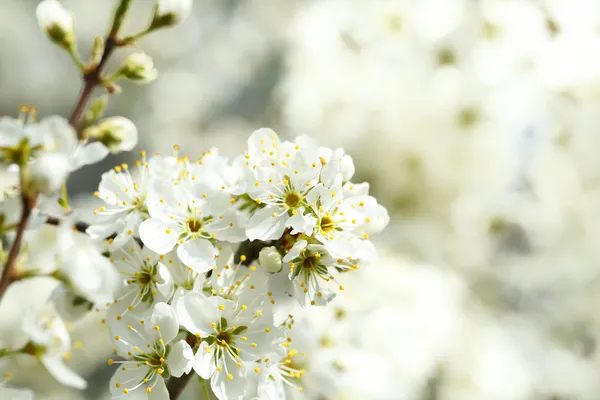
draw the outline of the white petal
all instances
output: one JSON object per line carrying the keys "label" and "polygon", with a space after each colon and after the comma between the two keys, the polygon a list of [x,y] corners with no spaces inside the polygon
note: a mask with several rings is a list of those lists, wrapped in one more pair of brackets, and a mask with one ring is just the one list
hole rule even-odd
{"label": "white petal", "polygon": [[307,246],[308,242],[305,240],[298,240],[290,250],[285,256],[282,260],[287,263],[288,262],[298,257],[303,249]]}
{"label": "white petal", "polygon": [[251,241],[257,240],[261,240],[265,241],[270,240],[275,240],[281,238],[285,229],[285,220],[287,219],[287,215],[278,216],[272,217],[274,209],[270,207],[265,207],[255,212],[249,220],[247,224],[246,233],[248,237]]}
{"label": "white petal", "polygon": [[185,373],[189,373],[191,370],[193,364],[194,356],[193,350],[185,340],[181,340],[171,346],[171,351],[168,357],[167,362],[172,376],[179,377]]}
{"label": "white petal", "polygon": [[95,142],[82,146],[83,145],[78,146],[75,152],[74,157],[74,164],[72,170],[75,170],[85,165],[89,165],[94,164],[104,159],[109,153],[109,149],[100,142]]}
{"label": "white petal", "polygon": [[152,310],[151,324],[148,328],[154,330],[155,325],[159,327],[160,335],[166,344],[167,343],[173,340],[177,335],[179,327],[179,322],[175,310],[169,305],[165,303],[157,303]]}
{"label": "white petal", "polygon": [[207,272],[212,269],[215,264],[215,250],[210,241],[203,239],[194,239],[181,244],[177,248],[177,253],[178,257],[184,265],[189,267],[199,273]]}
{"label": "white petal", "polygon": [[148,400],[162,400],[169,399],[169,393],[165,383],[164,379],[158,377],[153,387],[151,392],[147,396]]}
{"label": "white petal", "polygon": [[199,347],[193,361],[193,368],[196,373],[203,379],[210,379],[216,370],[216,366],[214,360],[213,352],[208,352],[207,350],[209,346],[206,342],[202,342]]}
{"label": "white petal", "polygon": [[87,382],[64,364],[62,359],[60,356],[54,357],[46,356],[42,356],[40,360],[44,366],[57,381],[66,386],[67,386],[82,390],[87,387]]}
{"label": "white petal", "polygon": [[[142,223],[139,228],[140,240],[149,248],[157,253],[162,255],[167,253],[173,249],[177,241],[176,226],[173,224],[169,224],[155,218],[150,218]],[[170,233],[166,233],[168,229]]]}
{"label": "white petal", "polygon": [[180,324],[192,334],[200,334],[205,337],[212,330],[211,323],[218,322],[218,304],[214,304],[216,300],[211,300],[215,298],[207,298],[202,294],[194,292],[189,292],[182,297],[177,301],[176,308],[180,320]]}
{"label": "white petal", "polygon": [[17,389],[2,387],[0,387],[0,399],[19,400],[34,400],[34,394],[32,391],[24,389]]}
{"label": "white petal", "polygon": [[299,213],[289,218],[286,225],[293,229],[291,234],[305,233],[311,236],[316,224],[316,218],[309,214],[303,215]]}

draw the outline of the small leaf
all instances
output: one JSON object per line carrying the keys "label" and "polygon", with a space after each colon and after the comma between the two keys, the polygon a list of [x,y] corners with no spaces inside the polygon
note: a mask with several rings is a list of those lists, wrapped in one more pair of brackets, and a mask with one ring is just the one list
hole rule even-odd
{"label": "small leaf", "polygon": [[246,326],[238,326],[237,328],[232,331],[232,335],[238,335],[242,333],[248,329],[248,327]]}

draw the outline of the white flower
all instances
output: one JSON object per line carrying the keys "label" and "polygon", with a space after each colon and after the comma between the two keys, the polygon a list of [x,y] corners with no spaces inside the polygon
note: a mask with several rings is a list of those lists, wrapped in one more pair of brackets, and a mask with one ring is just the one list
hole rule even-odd
{"label": "white flower", "polygon": [[142,160],[136,162],[137,177],[132,176],[127,164],[123,164],[103,174],[98,191],[94,194],[107,204],[94,210],[94,218],[86,232],[94,239],[104,239],[112,234],[117,233],[111,245],[115,247],[122,246],[130,237],[138,235],[138,227],[143,220],[148,218],[147,195],[151,177],[162,168],[169,170],[164,164],[162,158],[154,158],[147,162],[145,152],[141,152]]}
{"label": "white flower", "polygon": [[190,15],[192,8],[192,0],[157,0],[156,5],[154,19],[152,24],[158,27],[174,25],[182,22]]}
{"label": "white flower", "polygon": [[333,257],[345,259],[370,259],[374,257],[375,250],[369,238],[371,234],[380,232],[389,222],[388,212],[372,196],[364,195],[357,195],[344,198],[339,175],[338,182],[330,188],[320,186],[311,191],[308,196],[308,202],[316,219],[314,226],[314,235],[327,249]]}
{"label": "white flower", "polygon": [[254,132],[248,140],[247,156],[250,173],[248,179],[255,179],[247,184],[247,194],[261,206],[251,217],[246,228],[246,232],[250,240],[270,240],[279,239],[287,227],[293,227],[292,233],[309,232],[313,229],[314,221],[304,215],[308,204],[306,200],[308,194],[319,181],[319,177],[322,165],[318,155],[312,147],[303,148],[298,144],[287,142],[281,143],[275,133],[269,130],[260,130]]}
{"label": "white flower", "polygon": [[75,40],[74,33],[74,23],[72,14],[66,9],[56,0],[43,0],[38,6],[36,10],[36,15],[40,26],[48,35],[51,40],[57,44],[66,48],[71,48]]}
{"label": "white flower", "polygon": [[34,393],[30,390],[10,388],[0,386],[0,398],[6,399],[17,400],[34,400]]}
{"label": "white flower", "polygon": [[34,394],[31,390],[11,388],[5,386],[6,381],[10,380],[13,376],[11,372],[7,371],[6,366],[9,362],[5,359],[0,361],[0,398],[4,399],[19,400],[34,400]]}
{"label": "white flower", "polygon": [[61,153],[69,158],[71,167],[70,170],[72,172],[86,165],[94,164],[105,158],[109,152],[107,148],[102,144],[97,142],[93,143],[87,143],[79,142],[77,138],[77,133],[65,118],[58,116],[50,116],[31,126],[32,130],[36,131],[36,136],[42,138],[43,142],[43,150],[47,152],[52,152]]}
{"label": "white flower", "polygon": [[138,144],[138,132],[136,126],[129,119],[122,117],[109,117],[101,120],[98,124],[87,128],[84,132],[84,137],[96,140],[101,143],[109,149],[111,153],[115,154],[124,151],[130,151]]}
{"label": "white flower", "polygon": [[260,250],[258,261],[261,267],[266,271],[270,273],[276,273],[282,270],[282,258],[281,256],[275,247],[266,247]]}
{"label": "white flower", "polygon": [[113,301],[113,294],[118,286],[118,275],[109,260],[103,256],[97,244],[86,235],[72,230],[70,223],[64,222],[59,230],[58,236],[54,245],[58,260],[58,270],[54,273],[61,281],[77,295],[86,299],[93,304],[105,304]]}
{"label": "white flower", "polygon": [[286,399],[286,385],[292,388],[297,392],[303,392],[303,388],[300,381],[305,374],[304,366],[306,354],[300,353],[294,349],[285,352],[285,347],[280,347],[280,351],[271,353],[257,362],[254,371],[258,376],[257,390],[259,398],[272,399]]}
{"label": "white flower", "polygon": [[[321,286],[330,281],[337,282],[330,271],[335,269],[346,270],[357,268],[344,260],[333,258],[324,246],[319,244],[310,244],[305,240],[298,240],[282,260],[290,267],[286,282],[281,275],[285,276],[285,272],[269,277],[269,288],[279,297],[293,297],[302,305],[308,304],[322,306],[330,302],[336,296],[333,291]],[[343,290],[343,286],[338,283],[339,290]]]}
{"label": "white flower", "polygon": [[55,379],[64,385],[80,389],[85,389],[88,385],[82,378],[64,364],[63,358],[70,358],[71,341],[69,333],[63,321],[52,313],[45,310],[38,312],[34,312],[30,310],[23,315],[22,324],[22,328],[25,335],[29,341],[25,348],[28,352],[40,360],[40,361]]}
{"label": "white flower", "polygon": [[319,154],[321,162],[324,165],[321,174],[321,181],[327,186],[333,185],[335,182],[338,174],[341,174],[343,182],[346,182],[350,180],[354,174],[355,170],[352,158],[344,152],[344,150],[340,148],[333,150],[322,146],[319,150]]}
{"label": "white flower", "polygon": [[52,301],[60,317],[67,321],[76,321],[82,318],[88,314],[94,306],[94,304],[85,298],[75,293],[70,289],[63,285],[59,285],[54,290],[51,295],[49,300]]}
{"label": "white flower", "polygon": [[168,399],[168,394],[164,380],[172,376],[177,377],[190,372],[193,359],[193,351],[185,340],[176,341],[179,328],[179,322],[176,314],[172,307],[165,303],[156,303],[147,319],[140,319],[128,314],[120,320],[111,320],[109,324],[118,355],[125,357],[128,361],[117,361],[109,360],[109,364],[121,364],[111,379],[110,388],[114,398],[126,398],[130,395],[137,395],[142,398],[153,399]]}
{"label": "white flower", "polygon": [[29,171],[29,187],[33,190],[48,195],[52,195],[58,191],[65,182],[71,170],[71,166],[69,158],[65,154],[57,153],[44,153],[32,162]]}
{"label": "white flower", "polygon": [[157,70],[154,67],[152,58],[143,52],[137,52],[128,56],[123,62],[119,70],[119,73],[132,80],[139,83],[147,83],[156,79],[158,74]]}
{"label": "white flower", "polygon": [[109,313],[115,315],[122,315],[130,311],[138,314],[145,311],[155,303],[168,302],[173,294],[173,281],[167,268],[163,262],[166,262],[165,257],[157,254],[146,247],[142,249],[135,240],[130,240],[125,246],[111,253],[110,260],[124,279],[123,286],[115,294],[115,302],[111,307]]}
{"label": "white flower", "polygon": [[164,256],[161,256],[171,275],[175,288],[175,293],[171,302],[171,304],[176,304],[177,299],[189,291],[202,292],[206,278],[206,273],[199,273],[190,267],[185,266],[179,259],[175,251],[172,251]]}
{"label": "white flower", "polygon": [[213,392],[219,400],[230,399],[243,399],[245,392],[247,367],[253,365],[253,362],[274,350],[281,338],[279,330],[274,327],[272,313],[269,307],[260,303],[246,304],[238,301],[228,300],[218,296],[206,297],[199,293],[189,292],[179,299],[176,306],[183,327],[202,340],[196,353],[193,369],[204,379],[210,379]]}
{"label": "white flower", "polygon": [[[11,225],[15,226],[20,220],[23,204],[22,200],[19,195],[18,197],[10,197],[0,201],[0,225],[6,227]],[[41,215],[37,208],[33,210],[32,215],[28,223],[27,228],[29,230],[35,229],[44,224],[47,218],[45,215]]]}
{"label": "white flower", "polygon": [[139,226],[140,237],[144,244],[154,251],[160,254],[166,254],[177,245],[177,255],[184,265],[191,267],[197,272],[206,272],[214,266],[215,249],[212,243],[215,239],[232,242],[238,242],[244,240],[243,229],[238,214],[231,206],[231,196],[224,190],[224,186],[218,188],[210,182],[195,183],[192,188],[185,184],[176,185],[170,182],[156,181],[153,185],[148,197],[148,209],[151,217]]}

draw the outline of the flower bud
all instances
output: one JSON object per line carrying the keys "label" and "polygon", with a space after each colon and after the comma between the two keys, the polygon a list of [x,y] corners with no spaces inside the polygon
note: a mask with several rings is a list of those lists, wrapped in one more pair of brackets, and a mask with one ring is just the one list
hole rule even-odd
{"label": "flower bud", "polygon": [[275,247],[267,247],[260,250],[258,261],[261,267],[266,271],[270,273],[276,273],[282,270],[282,258],[278,251],[277,251]]}
{"label": "flower bud", "polygon": [[60,153],[43,153],[31,165],[29,173],[29,189],[48,195],[51,195],[58,191],[65,182],[71,170],[71,166],[68,157]]}
{"label": "flower bud", "polygon": [[119,73],[128,78],[139,83],[147,83],[156,79],[158,72],[154,67],[152,58],[143,52],[137,52],[130,55],[125,59],[120,68]]}
{"label": "flower bud", "polygon": [[112,117],[101,120],[99,124],[94,126],[88,127],[84,132],[84,137],[96,140],[103,144],[114,154],[123,151],[130,151],[137,145],[138,139],[138,134],[137,129],[133,123],[129,119],[122,117]]}
{"label": "flower bud", "polygon": [[56,0],[43,0],[38,6],[36,10],[36,15],[41,29],[46,32],[50,39],[58,45],[68,49],[72,48],[75,40],[74,31],[74,23],[72,14],[66,9]]}
{"label": "flower bud", "polygon": [[157,0],[155,8],[155,12],[150,29],[156,29],[170,26],[178,24],[182,22],[190,15],[192,8],[192,0]]}

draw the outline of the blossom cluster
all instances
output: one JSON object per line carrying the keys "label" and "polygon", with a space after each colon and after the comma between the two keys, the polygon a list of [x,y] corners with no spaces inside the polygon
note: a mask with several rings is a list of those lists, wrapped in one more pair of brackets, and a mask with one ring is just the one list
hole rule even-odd
{"label": "blossom cluster", "polygon": [[[0,283],[0,300],[14,282],[47,277],[55,282],[46,307],[24,310],[18,340],[0,346],[0,359],[25,354],[39,361],[60,384],[82,390],[88,382],[67,365],[75,347],[70,336],[71,327],[89,315],[100,313],[116,353],[107,362],[115,370],[109,386],[113,398],[176,399],[186,381],[182,376],[196,373],[217,399],[286,399],[289,392],[303,393],[308,355],[296,346],[293,314],[299,308],[307,314],[333,301],[337,292],[344,289],[339,276],[375,260],[376,252],[370,236],[380,233],[389,222],[388,212],[369,193],[369,184],[353,182],[354,163],[343,149],[322,147],[307,135],[284,141],[271,129],[258,129],[250,135],[244,153],[230,160],[211,147],[198,158],[187,157],[176,144],[171,155],[141,153],[134,165],[120,164],[102,175],[96,195],[98,206],[86,222],[80,221],[84,213],[70,207],[66,182],[71,172],[116,153],[132,150],[138,144],[138,131],[132,121],[122,117],[102,118],[109,96],[92,99],[86,111],[90,91],[101,85],[109,95],[122,91],[116,82],[124,79],[138,83],[149,83],[159,76],[149,56],[139,51],[129,55],[112,75],[103,71],[106,59],[115,48],[128,46],[155,30],[181,23],[190,13],[191,1],[158,0],[147,29],[137,34],[123,37],[118,33],[131,1],[121,0],[117,6],[109,37],[95,39],[89,65],[80,60],[75,39],[73,15],[55,0],[45,0],[36,8],[39,25],[52,41],[68,53],[82,73],[84,88],[70,118],[51,116],[38,121],[36,108],[24,105],[18,118],[0,118],[0,161],[8,173],[18,172],[18,183],[9,189],[0,205],[0,230],[7,240]],[[31,398],[31,391],[0,386],[0,396]],[[63,208],[57,217],[55,201]]]}
{"label": "blossom cluster", "polygon": [[[258,374],[261,391],[276,390],[270,386],[283,384],[280,367],[285,365],[287,343],[285,329],[273,321],[274,312],[287,314],[292,300],[306,307],[326,305],[335,297],[335,289],[343,289],[334,276],[354,269],[375,256],[369,235],[380,232],[388,222],[387,212],[368,193],[368,185],[350,182],[354,169],[351,158],[340,149],[334,150],[318,146],[306,136],[283,142],[271,129],[259,129],[250,136],[246,152],[230,163],[213,148],[196,160],[179,154],[179,146],[171,156],[156,155],[136,162],[136,169],[121,165],[104,174],[97,195],[104,203],[94,211],[95,220],[86,232],[93,238],[101,240],[114,233],[108,240],[109,260],[125,278],[108,310],[108,323],[120,355],[133,360],[124,363],[133,365],[117,372],[111,389],[115,394],[140,390],[165,392],[164,378],[190,372],[191,367],[204,379],[210,379],[213,392],[219,398],[243,398],[248,382],[247,374]],[[261,250],[250,255],[248,243],[261,242]],[[177,335],[179,325],[186,335]],[[142,359],[148,363],[135,366]]]}

